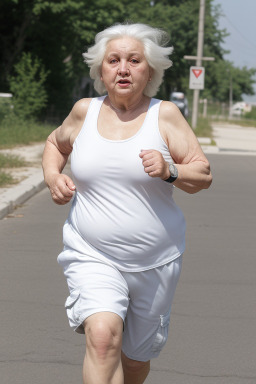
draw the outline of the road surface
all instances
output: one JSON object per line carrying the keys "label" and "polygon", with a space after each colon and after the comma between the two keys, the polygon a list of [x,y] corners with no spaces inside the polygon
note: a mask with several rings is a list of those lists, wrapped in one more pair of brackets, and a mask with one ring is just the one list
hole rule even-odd
{"label": "road surface", "polygon": [[[174,301],[168,342],[160,357],[152,362],[152,370],[146,384],[255,384],[256,380],[256,281],[255,277],[256,265],[255,239],[256,235],[256,169],[254,156],[224,156],[219,155],[208,155],[212,167],[214,182],[210,189],[191,196],[179,190],[175,191],[176,200],[183,210],[187,220],[187,249],[184,257],[183,270]],[[0,370],[1,384],[75,384],[82,383],[81,369],[84,351],[84,337],[70,330],[63,306],[68,292],[62,272],[55,259],[62,247],[61,240],[62,225],[67,215],[68,207],[54,206],[46,189],[29,200],[8,217],[0,221],[1,266],[0,271],[1,288],[0,293],[1,306],[0,319]]]}

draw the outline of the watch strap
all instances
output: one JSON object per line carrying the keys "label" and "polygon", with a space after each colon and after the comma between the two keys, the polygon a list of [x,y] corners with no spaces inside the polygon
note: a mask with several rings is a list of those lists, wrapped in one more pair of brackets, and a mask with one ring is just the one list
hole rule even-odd
{"label": "watch strap", "polygon": [[177,176],[170,176],[169,178],[164,180],[165,182],[172,183],[177,179]]}

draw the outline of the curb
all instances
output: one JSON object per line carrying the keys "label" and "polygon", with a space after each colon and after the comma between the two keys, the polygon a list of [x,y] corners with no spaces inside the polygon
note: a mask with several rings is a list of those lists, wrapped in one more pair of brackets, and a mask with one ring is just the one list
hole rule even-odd
{"label": "curb", "polygon": [[0,219],[2,219],[9,214],[14,211],[15,207],[22,204],[34,195],[42,190],[46,187],[43,176],[42,170],[36,172],[21,182],[16,186],[9,189],[0,196]]}

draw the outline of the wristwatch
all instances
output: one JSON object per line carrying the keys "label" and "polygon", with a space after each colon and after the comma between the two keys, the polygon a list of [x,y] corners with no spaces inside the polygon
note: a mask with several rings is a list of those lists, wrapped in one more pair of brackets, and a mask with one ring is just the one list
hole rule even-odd
{"label": "wristwatch", "polygon": [[178,171],[176,167],[172,162],[170,165],[169,163],[169,169],[171,176],[167,179],[163,181],[165,181],[169,183],[173,183],[178,177]]}

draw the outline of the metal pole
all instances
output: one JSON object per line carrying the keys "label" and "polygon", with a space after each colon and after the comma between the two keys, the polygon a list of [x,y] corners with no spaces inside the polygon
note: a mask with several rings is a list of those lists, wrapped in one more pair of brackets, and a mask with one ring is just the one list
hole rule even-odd
{"label": "metal pole", "polygon": [[229,97],[229,119],[232,119],[232,114],[233,98],[233,91],[232,80],[232,76],[230,72],[230,82]]}
{"label": "metal pole", "polygon": [[207,99],[204,99],[203,102],[203,117],[206,118],[207,118],[207,103],[208,103]]}
{"label": "metal pole", "polygon": [[[198,38],[197,51],[197,55],[196,66],[201,66],[202,64],[203,51],[204,35],[204,26],[205,6],[205,0],[200,0],[199,20],[198,29]],[[192,121],[192,128],[195,129],[197,125],[198,107],[199,97],[199,93],[200,91],[196,89],[197,90],[194,90],[193,100]]]}

